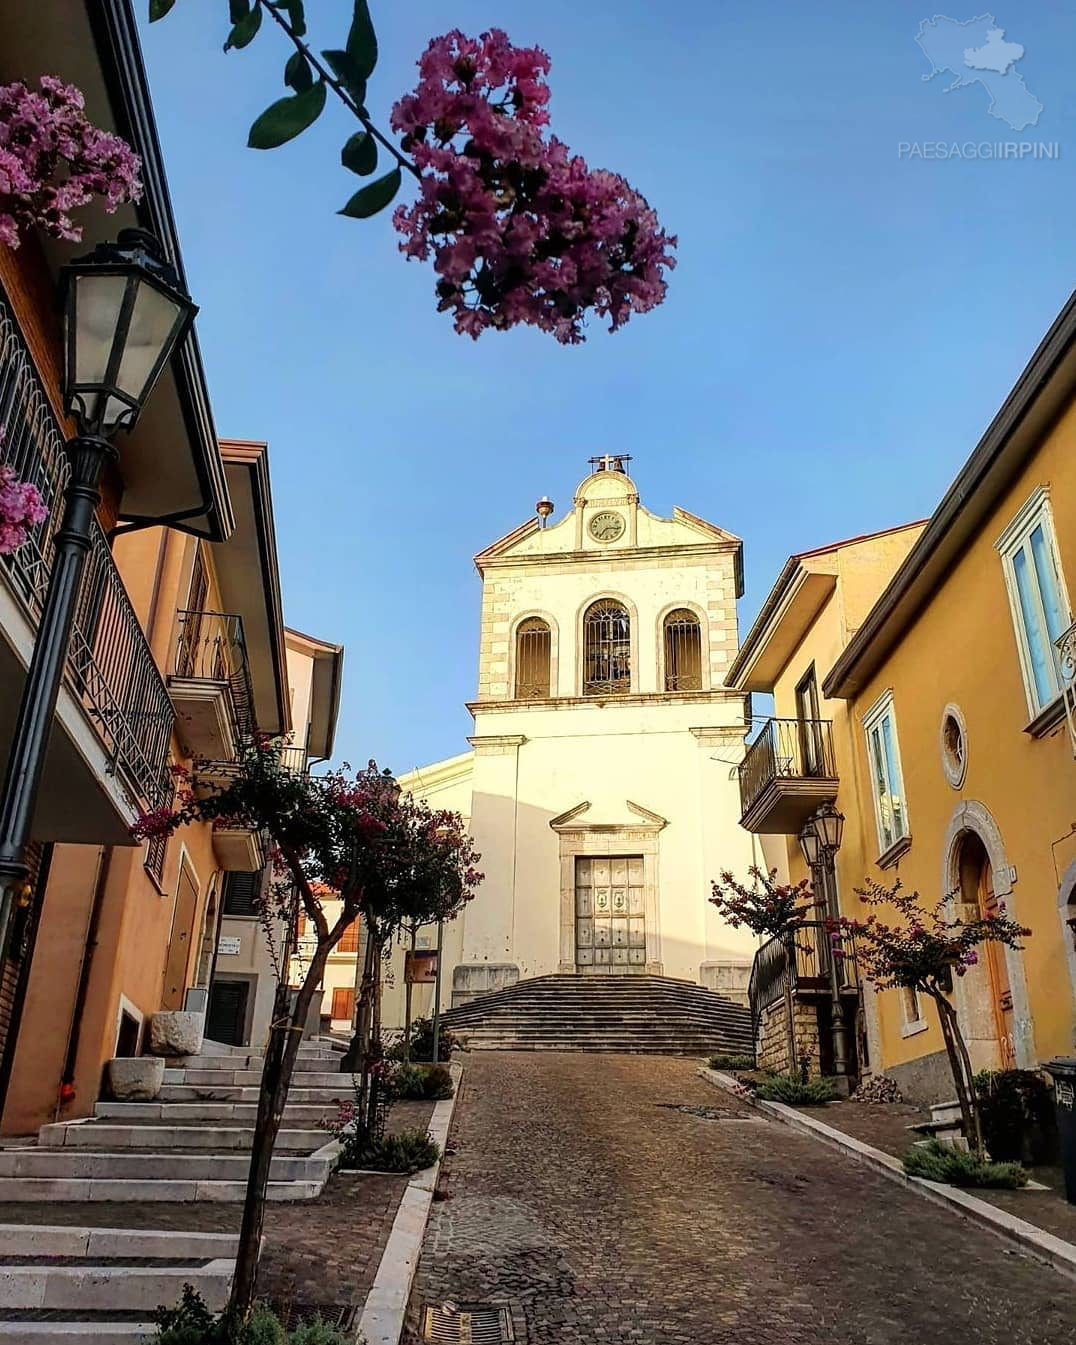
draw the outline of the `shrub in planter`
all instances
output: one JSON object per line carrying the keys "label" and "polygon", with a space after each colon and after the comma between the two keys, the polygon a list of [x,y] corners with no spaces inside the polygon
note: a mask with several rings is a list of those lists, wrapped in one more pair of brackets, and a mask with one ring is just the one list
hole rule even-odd
{"label": "shrub in planter", "polygon": [[225,1315],[218,1316],[211,1312],[204,1301],[190,1284],[184,1285],[181,1303],[175,1308],[159,1307],[153,1315],[158,1332],[152,1339],[152,1345],[349,1345],[349,1338],[318,1319],[287,1331],[275,1313],[265,1306],[257,1307],[246,1322],[230,1324]]}
{"label": "shrub in planter", "polygon": [[412,1174],[431,1166],[440,1156],[440,1149],[425,1130],[415,1128],[387,1134],[368,1149],[363,1156],[362,1167],[386,1172]]}
{"label": "shrub in planter", "polygon": [[1028,1174],[1020,1164],[1011,1162],[993,1162],[982,1160],[974,1153],[945,1144],[935,1138],[922,1145],[916,1145],[902,1156],[904,1171],[912,1176],[955,1186],[1001,1189],[1017,1189],[1027,1184]]}
{"label": "shrub in planter", "polygon": [[404,1062],[397,1066],[391,1079],[395,1097],[402,1100],[442,1100],[453,1097],[454,1088],[449,1070],[443,1065],[424,1065]]}
{"label": "shrub in planter", "polygon": [[1049,1085],[1037,1071],[1012,1069],[1003,1071],[985,1071],[975,1075],[974,1082],[984,1140],[989,1154],[995,1161],[1034,1164],[1045,1164],[1055,1161],[1057,1149],[1056,1125]]}
{"label": "shrub in planter", "polygon": [[[410,1060],[420,1062],[431,1062],[433,1053],[433,1024],[431,1018],[419,1018],[414,1020],[411,1026],[410,1043]],[[439,1061],[446,1062],[450,1059],[452,1051],[460,1047],[459,1039],[442,1025],[439,1036]],[[387,1053],[388,1058],[400,1061],[404,1060],[405,1046],[402,1038],[392,1044]]]}
{"label": "shrub in planter", "polygon": [[744,1055],[716,1055],[709,1058],[708,1065],[711,1069],[723,1071],[752,1071],[755,1067],[755,1063],[752,1057]]}
{"label": "shrub in planter", "polygon": [[805,1081],[798,1076],[777,1075],[763,1078],[757,1085],[756,1096],[761,1099],[793,1106],[819,1105],[837,1100],[838,1095],[830,1081],[824,1078]]}

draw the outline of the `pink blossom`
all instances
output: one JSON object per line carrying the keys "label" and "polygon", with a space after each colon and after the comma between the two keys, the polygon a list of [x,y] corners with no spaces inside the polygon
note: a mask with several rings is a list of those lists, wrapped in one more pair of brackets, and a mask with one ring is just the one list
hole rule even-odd
{"label": "pink blossom", "polygon": [[46,74],[39,79],[40,92],[31,91],[22,81],[0,86],[0,243],[12,248],[19,246],[20,232],[36,227],[53,237],[75,242],[82,238],[81,226],[74,222],[69,213],[99,196],[110,213],[126,202],[139,200],[142,192],[139,158],[120,137],[93,126],[85,116],[83,96],[78,89]]}
{"label": "pink blossom", "polygon": [[0,463],[0,555],[11,553],[27,542],[31,529],[46,521],[49,513],[37,488],[32,483],[20,481],[12,467]]}
{"label": "pink blossom", "polygon": [[399,247],[410,258],[433,261],[439,310],[453,312],[456,330],[476,338],[488,328],[504,329],[522,323],[537,326],[565,344],[582,342],[584,320],[589,310],[609,319],[611,331],[660,303],[666,294],[665,272],[673,267],[675,239],[664,232],[653,209],[621,176],[591,168],[556,138],[542,136],[547,121],[549,58],[541,49],[514,48],[500,29],[473,39],[456,30],[431,41],[419,62],[420,84],[393,107],[392,123],[422,174],[417,202],[396,209],[392,222],[404,238]]}

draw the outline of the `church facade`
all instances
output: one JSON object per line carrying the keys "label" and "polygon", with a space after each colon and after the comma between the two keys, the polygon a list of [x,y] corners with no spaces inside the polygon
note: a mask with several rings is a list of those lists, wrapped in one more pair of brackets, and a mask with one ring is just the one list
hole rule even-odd
{"label": "church facade", "polygon": [[521,979],[550,974],[671,976],[742,994],[754,948],[750,934],[728,928],[708,901],[711,879],[725,868],[741,874],[762,860],[758,839],[741,829],[737,771],[745,740],[745,696],[724,686],[725,674],[737,651],[737,600],[742,590],[741,540],[679,507],[666,519],[646,510],[621,458],[609,456],[579,486],[570,512],[547,527],[548,501],[539,504],[538,515],[476,556],[482,587],[478,696],[469,706],[475,722],[470,751],[400,778],[411,792],[468,816],[486,879],[473,903],[444,931],[444,1007]]}

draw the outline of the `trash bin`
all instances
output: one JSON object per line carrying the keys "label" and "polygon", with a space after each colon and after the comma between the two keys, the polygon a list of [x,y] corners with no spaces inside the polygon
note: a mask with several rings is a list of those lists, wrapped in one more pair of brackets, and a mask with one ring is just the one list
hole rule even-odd
{"label": "trash bin", "polygon": [[1058,1058],[1045,1063],[1042,1068],[1050,1074],[1054,1082],[1056,1115],[1059,1136],[1061,1161],[1064,1173],[1066,1195],[1069,1203],[1076,1204],[1076,1058]]}

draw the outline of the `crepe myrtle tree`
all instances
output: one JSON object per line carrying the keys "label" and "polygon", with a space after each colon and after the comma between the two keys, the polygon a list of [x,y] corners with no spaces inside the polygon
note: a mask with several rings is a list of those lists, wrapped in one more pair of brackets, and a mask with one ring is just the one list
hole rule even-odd
{"label": "crepe myrtle tree", "polygon": [[[473,39],[456,29],[431,40],[420,59],[418,86],[395,102],[388,122],[399,143],[375,125],[366,106],[368,84],[378,63],[378,43],[367,0],[354,0],[345,44],[316,52],[308,34],[304,0],[229,0],[226,51],[248,47],[263,28],[275,28],[291,48],[282,76],[289,93],[271,104],[251,125],[247,143],[253,149],[275,149],[298,136],[320,118],[330,92],[360,124],[340,150],[341,166],[360,177],[372,176],[385,159],[392,167],[353,193],[338,213],[350,218],[368,219],[394,202],[406,177],[417,183],[417,200],[397,207],[392,218],[406,258],[433,261],[437,310],[452,313],[456,331],[476,339],[483,331],[530,323],[568,345],[581,342],[588,312],[609,320],[611,331],[662,302],[677,240],[665,233],[649,203],[619,174],[591,168],[547,130],[550,59],[542,49],[515,47],[504,32],[494,28]],[[169,14],[178,0],[148,0],[151,23]]]}
{"label": "crepe myrtle tree", "polygon": [[[296,774],[282,765],[281,741],[259,736],[242,748],[238,762],[223,770],[204,764],[179,772],[175,804],[144,814],[131,831],[136,840],[164,836],[194,820],[264,832],[269,838],[274,869],[268,892],[269,914],[284,917],[292,930],[301,910],[317,940],[297,993],[290,995],[286,974],[279,980],[264,1063],[234,1280],[228,1308],[229,1321],[245,1321],[253,1302],[271,1160],[311,1003],[322,980],[327,958],[356,918],[384,929],[405,923],[452,919],[472,897],[483,876],[475,869],[478,858],[459,814],[434,810],[402,791],[390,772],[373,763],[353,774],[348,767],[319,777]],[[330,890],[340,912],[330,923],[318,893]]]}
{"label": "crepe myrtle tree", "polygon": [[[711,902],[732,928],[746,927],[761,939],[777,939],[783,944],[789,968],[795,965],[796,936],[816,903],[808,878],[793,884],[777,882],[777,869],[766,871],[753,865],[748,871],[750,884],[742,883],[727,869],[712,884]],[[793,1072],[798,1064],[792,998],[792,978],[785,975],[785,1006],[789,1073]]]}
{"label": "crepe myrtle tree", "polygon": [[884,909],[885,919],[876,909],[864,918],[843,917],[829,922],[835,957],[845,956],[846,939],[852,941],[860,969],[873,982],[876,991],[891,988],[907,988],[934,1001],[960,1108],[964,1137],[978,1157],[986,1157],[973,1077],[974,1073],[955,1007],[950,1000],[954,977],[961,978],[979,962],[979,948],[990,942],[1018,950],[1031,931],[1009,917],[1002,902],[994,914],[963,917],[955,894],[927,908],[917,891],[905,892],[899,878],[889,888],[873,879],[855,891],[865,905]]}

